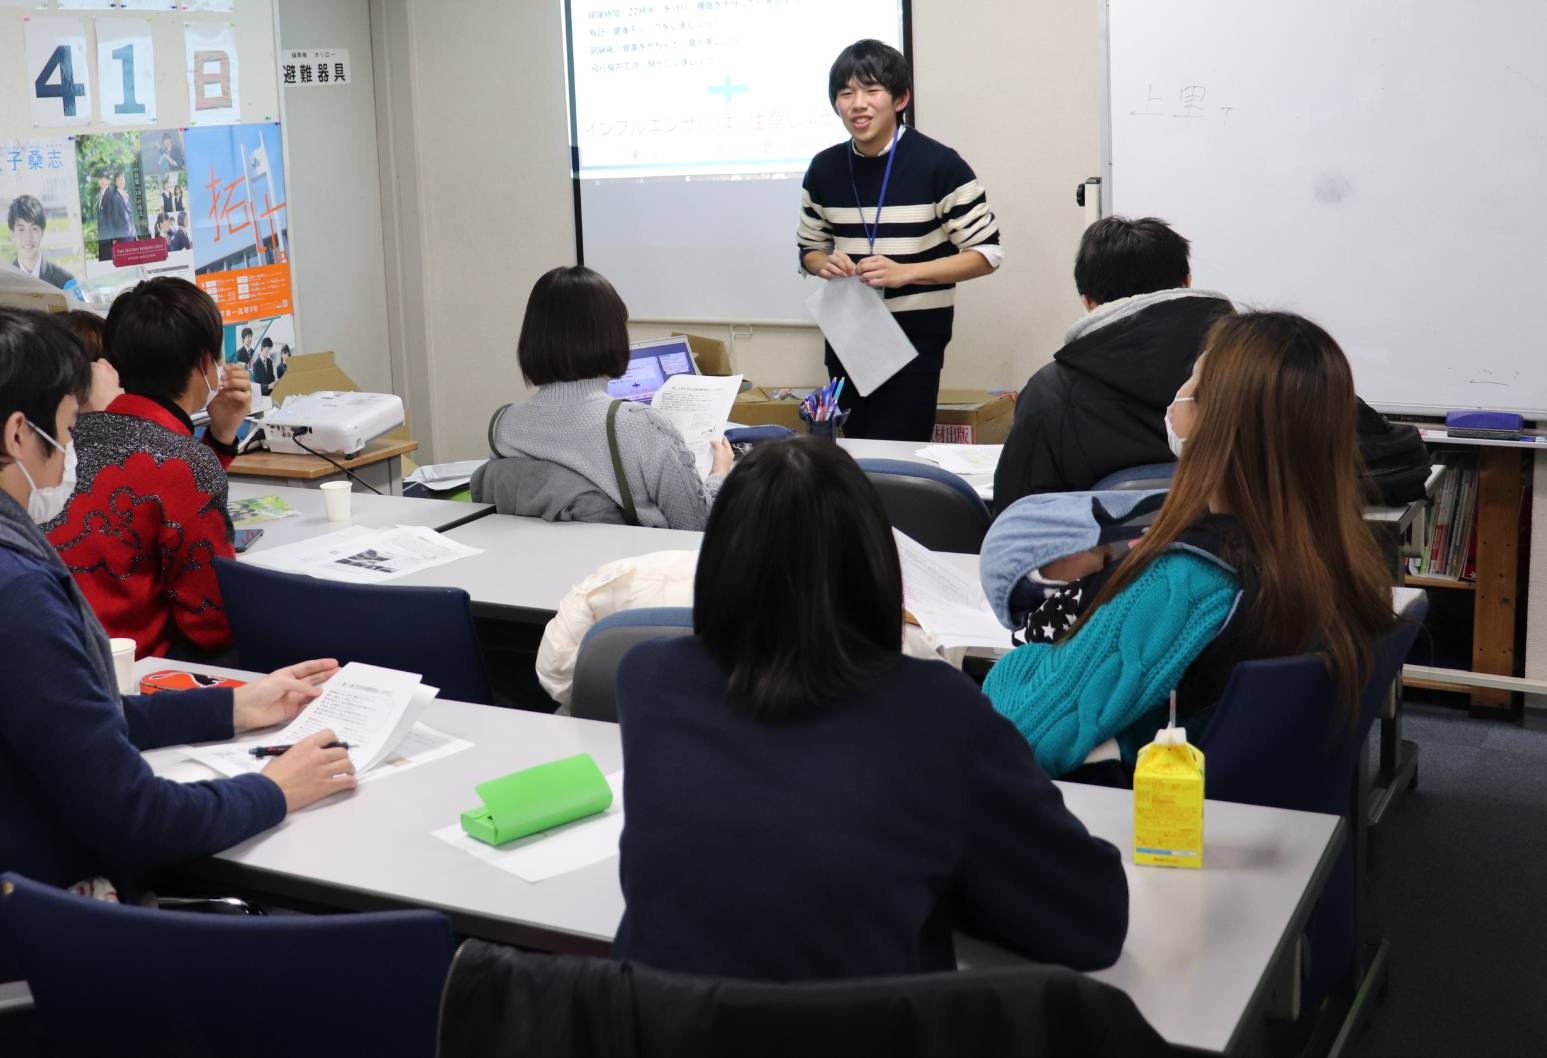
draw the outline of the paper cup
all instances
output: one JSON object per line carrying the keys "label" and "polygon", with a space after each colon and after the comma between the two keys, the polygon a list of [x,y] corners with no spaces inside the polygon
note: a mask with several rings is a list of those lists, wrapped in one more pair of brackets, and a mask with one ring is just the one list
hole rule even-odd
{"label": "paper cup", "polygon": [[120,694],[137,694],[134,672],[136,641],[131,638],[110,638],[110,645],[118,690]]}
{"label": "paper cup", "polygon": [[350,517],[352,486],[348,480],[323,482],[320,486],[324,501],[327,521],[347,521]]}

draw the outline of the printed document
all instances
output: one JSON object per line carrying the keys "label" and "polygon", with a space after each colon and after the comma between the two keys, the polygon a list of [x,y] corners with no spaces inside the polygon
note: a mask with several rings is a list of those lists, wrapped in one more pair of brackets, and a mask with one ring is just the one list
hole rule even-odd
{"label": "printed document", "polygon": [[701,476],[707,476],[712,463],[711,442],[723,435],[736,397],[740,390],[743,375],[713,376],[681,374],[670,376],[652,398],[651,407],[662,415],[675,427],[694,456]]}
{"label": "printed document", "polygon": [[498,846],[491,846],[468,835],[458,822],[432,832],[433,836],[490,864],[533,883],[575,871],[615,856],[624,824],[622,770],[605,776],[613,794],[612,805],[604,812]]}
{"label": "printed document", "polygon": [[849,382],[861,396],[868,396],[919,354],[884,304],[882,292],[866,285],[856,276],[822,281],[804,302],[845,369]]}
{"label": "printed document", "polygon": [[972,444],[933,444],[918,449],[915,454],[920,458],[936,464],[946,470],[964,477],[979,474],[994,474],[1003,450],[1003,444],[986,445]]}
{"label": "printed document", "polygon": [[466,546],[424,526],[401,526],[377,529],[352,526],[333,533],[268,550],[252,557],[251,561],[264,566],[321,578],[361,583],[379,583],[481,553],[481,549]]}
{"label": "printed document", "polygon": [[979,582],[963,575],[937,555],[894,528],[902,572],[905,607],[921,627],[932,635],[944,647],[981,647],[1007,649],[1011,643],[1009,633],[995,618]]}

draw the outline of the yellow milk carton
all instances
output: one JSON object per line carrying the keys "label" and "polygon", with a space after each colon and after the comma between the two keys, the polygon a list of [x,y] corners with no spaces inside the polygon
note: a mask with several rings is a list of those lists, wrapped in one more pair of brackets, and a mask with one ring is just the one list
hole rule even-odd
{"label": "yellow milk carton", "polygon": [[1172,726],[1159,730],[1154,741],[1139,751],[1134,778],[1134,860],[1136,864],[1198,869],[1203,866],[1204,822],[1204,754],[1187,742],[1185,729]]}

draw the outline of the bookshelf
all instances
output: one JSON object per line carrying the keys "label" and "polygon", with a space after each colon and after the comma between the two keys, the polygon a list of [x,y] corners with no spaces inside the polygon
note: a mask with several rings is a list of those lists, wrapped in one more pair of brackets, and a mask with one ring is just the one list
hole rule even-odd
{"label": "bookshelf", "polygon": [[[1453,468],[1431,506],[1425,528],[1435,531],[1415,534],[1420,563],[1411,562],[1404,583],[1429,590],[1471,593],[1472,645],[1470,673],[1519,677],[1519,618],[1524,597],[1522,550],[1522,514],[1529,495],[1533,450],[1544,448],[1541,442],[1505,442],[1450,438],[1442,431],[1424,429],[1424,439]],[[1469,691],[1473,714],[1488,716],[1514,716],[1521,705],[1516,691],[1465,683],[1446,684],[1442,678],[1408,679],[1407,686]],[[1445,521],[1447,503],[1453,516],[1472,519],[1466,531],[1475,539],[1475,545],[1456,544],[1453,536],[1438,541],[1433,536],[1457,525]],[[1448,559],[1440,559],[1436,548],[1448,545]],[[1421,565],[1424,572],[1412,572],[1413,565]],[[1461,573],[1470,573],[1473,579],[1460,579]]]}

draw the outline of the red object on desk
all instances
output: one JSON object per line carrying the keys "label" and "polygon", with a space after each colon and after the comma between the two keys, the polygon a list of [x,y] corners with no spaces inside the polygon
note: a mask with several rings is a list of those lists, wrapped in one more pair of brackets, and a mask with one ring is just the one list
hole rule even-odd
{"label": "red object on desk", "polygon": [[177,670],[161,670],[148,675],[140,681],[140,693],[145,694],[152,694],[164,691],[172,691],[222,687],[237,688],[245,685],[246,681]]}

